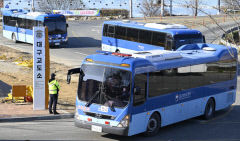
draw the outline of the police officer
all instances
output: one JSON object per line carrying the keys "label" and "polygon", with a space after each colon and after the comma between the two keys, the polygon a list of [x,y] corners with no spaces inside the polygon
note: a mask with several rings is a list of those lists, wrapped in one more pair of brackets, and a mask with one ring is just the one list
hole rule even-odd
{"label": "police officer", "polygon": [[[49,102],[49,113],[51,114],[55,114],[53,115],[59,114],[56,110],[57,103],[58,97],[58,93],[60,88],[59,84],[57,80],[55,80],[55,76],[57,76],[53,73],[52,72],[51,77],[48,84],[49,88],[50,101]],[[52,109],[52,105],[53,107],[53,112]]]}

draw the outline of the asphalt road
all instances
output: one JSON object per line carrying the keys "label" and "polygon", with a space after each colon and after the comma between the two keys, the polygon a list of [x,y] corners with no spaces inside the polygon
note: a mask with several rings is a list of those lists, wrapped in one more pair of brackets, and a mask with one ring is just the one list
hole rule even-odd
{"label": "asphalt road", "polygon": [[[82,61],[87,55],[92,54],[96,52],[96,50],[101,50],[101,29],[103,21],[84,21],[80,22],[69,22],[68,35],[69,33],[69,46],[66,48],[60,48],[56,47],[50,49],[50,54],[51,60],[72,67],[72,68],[80,66]],[[14,43],[10,40],[5,38],[0,33],[0,45],[5,45],[15,49],[30,53],[32,53],[32,46],[31,44],[21,43]]]}
{"label": "asphalt road", "polygon": [[218,112],[216,117],[209,121],[202,120],[201,118],[196,118],[192,119],[169,126],[165,127],[160,130],[159,134],[153,137],[145,137],[141,134],[136,135],[131,137],[120,136],[103,133],[98,133],[94,132],[84,129],[75,127],[74,124],[73,119],[69,119],[42,121],[7,123],[0,123],[0,140],[93,140],[116,141],[126,140],[137,141],[147,141],[151,140],[164,141],[219,141],[240,141],[240,114],[236,114],[240,111],[240,106],[234,106],[230,108],[223,111]]}

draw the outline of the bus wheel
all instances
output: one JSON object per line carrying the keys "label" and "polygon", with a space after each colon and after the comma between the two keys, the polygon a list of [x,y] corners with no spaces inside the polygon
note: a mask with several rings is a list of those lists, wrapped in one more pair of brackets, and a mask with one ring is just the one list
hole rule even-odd
{"label": "bus wheel", "polygon": [[16,37],[14,33],[12,35],[12,41],[15,43],[17,43]]}
{"label": "bus wheel", "polygon": [[146,135],[144,136],[153,136],[157,134],[158,134],[158,132],[160,128],[160,118],[158,114],[156,113],[152,114],[152,115],[149,120],[147,126],[147,130],[144,134]]}
{"label": "bus wheel", "polygon": [[117,49],[115,52],[118,53],[120,53],[120,50]]}
{"label": "bus wheel", "polygon": [[204,117],[205,120],[208,120],[212,118],[214,114],[215,110],[215,103],[213,99],[214,98],[210,98],[207,103],[205,108]]}

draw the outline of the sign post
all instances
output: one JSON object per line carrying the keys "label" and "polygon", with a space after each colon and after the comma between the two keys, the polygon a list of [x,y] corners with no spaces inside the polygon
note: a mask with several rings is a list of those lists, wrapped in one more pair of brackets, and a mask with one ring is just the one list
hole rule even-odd
{"label": "sign post", "polygon": [[48,28],[46,25],[45,30],[45,109],[49,108],[48,107],[49,97],[49,91],[48,84],[50,72],[50,56],[49,47],[48,32]]}
{"label": "sign post", "polygon": [[36,110],[44,110],[45,108],[45,84],[46,80],[45,75],[45,27],[34,27],[33,30],[33,41],[34,39],[33,46],[33,91],[34,95],[33,102],[33,109]]}

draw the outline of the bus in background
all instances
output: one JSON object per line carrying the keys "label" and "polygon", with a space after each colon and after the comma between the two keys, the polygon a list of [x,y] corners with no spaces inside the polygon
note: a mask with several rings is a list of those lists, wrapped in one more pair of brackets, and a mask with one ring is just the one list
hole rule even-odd
{"label": "bus in background", "polygon": [[33,44],[33,26],[46,26],[48,27],[48,31],[49,45],[52,46],[58,46],[63,45],[67,46],[67,41],[68,39],[67,34],[67,30],[68,24],[66,23],[66,19],[64,15],[58,14],[48,14],[37,12],[31,12],[29,13],[25,11],[21,10],[11,9],[13,10],[7,10],[3,11],[3,36],[14,41],[15,42],[19,41]]}
{"label": "bus in background", "polygon": [[138,51],[143,51],[159,49],[171,50],[175,50],[181,46],[186,44],[201,43],[205,43],[205,39],[201,32],[196,30],[188,29],[186,26],[177,24],[155,23],[141,23],[126,21],[105,21],[103,25],[102,34],[102,50],[105,51],[115,52],[128,53]]}
{"label": "bus in background", "polygon": [[[83,62],[81,68],[76,68],[68,71],[68,84],[71,79],[71,74],[80,73],[76,102],[75,125],[84,128],[94,131],[130,136],[143,132],[147,135],[153,135],[157,134],[160,128],[171,124],[198,116],[202,116],[206,119],[212,118],[215,111],[226,108],[235,102],[237,83],[237,50],[228,48],[222,45],[204,44],[196,44],[190,46],[186,45],[180,48],[176,51],[160,50],[143,51],[130,54],[132,55],[112,52],[103,52],[99,54],[91,55],[87,56]],[[197,50],[186,50],[195,48]]]}

